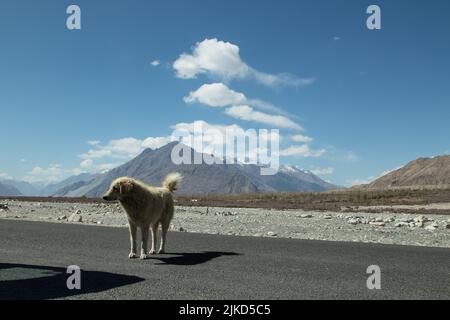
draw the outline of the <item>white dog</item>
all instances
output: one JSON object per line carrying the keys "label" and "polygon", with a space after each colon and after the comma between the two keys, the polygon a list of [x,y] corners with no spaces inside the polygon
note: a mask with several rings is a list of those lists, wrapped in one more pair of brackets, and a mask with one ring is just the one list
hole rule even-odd
{"label": "white dog", "polygon": [[[136,258],[136,239],[137,227],[141,228],[141,236],[142,238],[140,259],[146,259],[148,254],[155,254],[157,231],[160,223],[162,227],[162,231],[160,247],[158,253],[164,253],[167,232],[174,214],[173,192],[176,190],[181,178],[180,173],[171,173],[165,179],[161,187],[153,187],[131,178],[125,177],[119,178],[113,181],[108,191],[103,197],[104,200],[111,201],[119,201],[127,214],[129,225],[131,248],[129,258]],[[150,251],[147,251],[148,245],[149,228],[151,230],[152,236],[152,245]]]}

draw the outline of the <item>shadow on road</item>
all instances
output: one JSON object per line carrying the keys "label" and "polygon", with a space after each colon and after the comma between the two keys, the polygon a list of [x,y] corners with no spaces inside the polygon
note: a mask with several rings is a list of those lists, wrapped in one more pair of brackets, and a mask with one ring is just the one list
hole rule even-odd
{"label": "shadow on road", "polygon": [[0,263],[0,300],[19,300],[24,299],[28,300],[43,299],[52,299],[68,297],[82,294],[99,292],[143,281],[145,279],[134,276],[130,276],[105,272],[89,271],[85,271],[81,270],[81,290],[69,290],[66,285],[67,279],[72,275],[66,273],[66,268],[17,264],[10,264]]}
{"label": "shadow on road", "polygon": [[153,258],[161,261],[162,263],[157,264],[180,265],[196,265],[204,263],[216,258],[223,256],[232,256],[239,255],[238,253],[230,252],[221,252],[207,251],[209,252],[189,253],[170,253],[178,256],[173,257],[157,257]]}

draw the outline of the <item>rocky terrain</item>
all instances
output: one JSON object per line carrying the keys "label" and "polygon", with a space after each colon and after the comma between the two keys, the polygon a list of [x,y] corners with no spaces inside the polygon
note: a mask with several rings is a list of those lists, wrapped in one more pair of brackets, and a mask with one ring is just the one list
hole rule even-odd
{"label": "rocky terrain", "polygon": [[[257,208],[231,208],[183,206],[177,206],[175,217],[171,226],[172,231],[218,234],[240,236],[273,237],[341,241],[351,241],[422,246],[445,247],[450,248],[450,220],[448,215],[430,214],[425,215],[415,214],[396,214],[389,212],[373,213],[367,212],[351,213],[295,210],[280,210]],[[118,227],[127,227],[127,222],[125,214],[117,203],[40,202],[13,200],[0,200],[0,219],[19,219],[60,223],[76,223],[88,225],[100,225]],[[435,205],[442,209],[450,209],[450,203],[442,203]],[[422,207],[425,211],[428,206],[415,206],[415,212],[420,212]]]}

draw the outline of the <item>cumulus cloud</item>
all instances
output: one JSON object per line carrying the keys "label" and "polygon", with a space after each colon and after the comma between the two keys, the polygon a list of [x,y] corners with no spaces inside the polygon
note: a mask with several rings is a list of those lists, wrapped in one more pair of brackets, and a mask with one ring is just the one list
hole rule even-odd
{"label": "cumulus cloud", "polygon": [[268,86],[281,86],[279,85],[297,86],[308,85],[314,82],[313,78],[302,79],[286,73],[278,74],[270,74],[258,71],[248,65],[241,59],[240,52],[240,48],[236,45],[229,42],[226,42],[215,39],[206,39],[197,43],[192,49],[192,53],[184,53],[172,64],[178,78],[185,79],[195,79],[198,75],[203,74],[226,81],[237,79],[253,79],[262,84]]}
{"label": "cumulus cloud", "polygon": [[111,140],[105,145],[95,145],[95,148],[91,149],[84,153],[79,155],[80,158],[87,159],[99,159],[103,158],[128,159],[135,157],[145,149],[148,148],[156,149],[170,142],[170,137],[149,137],[143,140],[130,137],[124,138]]}
{"label": "cumulus cloud", "polygon": [[91,149],[85,153],[80,155],[81,158],[90,159],[107,157],[112,156],[112,154],[111,150],[103,149]]}
{"label": "cumulus cloud", "polygon": [[[268,154],[272,147],[278,149],[278,144],[281,139],[278,130],[271,131],[267,130],[262,130],[258,131],[253,129],[246,130],[236,124],[228,125],[218,125],[199,120],[189,123],[179,123],[173,126],[173,139],[177,140],[199,152],[212,154],[218,158],[223,159],[236,159],[240,162],[247,163],[257,163],[257,159]],[[257,144],[251,145],[249,140],[246,145],[246,138],[254,136],[257,140]],[[235,150],[234,144],[239,143]]]}
{"label": "cumulus cloud", "polygon": [[323,168],[315,167],[310,170],[313,174],[318,175],[330,175],[334,173],[334,168],[330,167]]}
{"label": "cumulus cloud", "polygon": [[97,164],[91,159],[85,159],[80,163],[78,167],[72,168],[65,168],[58,164],[52,164],[47,167],[35,166],[22,180],[32,183],[48,184],[52,183],[56,183],[61,181],[71,176],[78,175],[84,173],[92,173],[105,172],[119,165],[118,163],[103,163]]}
{"label": "cumulus cloud", "polygon": [[225,84],[221,83],[214,83],[210,84],[205,84],[195,91],[192,92],[183,100],[187,103],[192,103],[197,102],[208,106],[215,107],[224,107],[237,104],[242,104],[247,102],[247,99],[244,94],[234,91],[228,88]]}
{"label": "cumulus cloud", "polygon": [[53,183],[58,182],[68,177],[73,175],[77,175],[83,172],[83,170],[79,168],[74,168],[70,169],[64,168],[58,164],[52,164],[45,168],[38,166],[34,167],[22,180],[32,183]]}
{"label": "cumulus cloud", "polygon": [[299,134],[294,135],[290,136],[290,140],[295,142],[304,143],[309,143],[313,141],[313,137],[312,139],[311,137]]}
{"label": "cumulus cloud", "polygon": [[[247,137],[254,134],[258,137],[258,145],[250,146],[245,150],[237,148],[232,158],[236,158],[238,161],[248,163],[249,159],[257,159],[257,155],[266,154],[271,149],[272,143],[278,142],[282,139],[277,129],[273,131],[265,130],[257,131],[252,129],[246,130],[236,124],[228,125],[213,124],[201,120],[188,123],[178,123],[170,127],[173,131],[170,135],[157,137],[148,137],[144,139],[138,139],[130,137],[121,139],[112,140],[104,145],[97,145],[85,153],[79,155],[83,160],[80,164],[80,169],[87,171],[100,171],[101,161],[108,161],[109,164],[112,158],[116,166],[135,157],[146,148],[157,149],[173,141],[179,141],[188,146],[200,152],[208,154],[213,154],[218,158],[223,160],[227,158],[226,150],[235,150],[228,147],[228,144],[240,141],[245,143]],[[231,142],[226,139],[228,133],[233,139]]]}
{"label": "cumulus cloud", "polygon": [[226,85],[222,83],[212,83],[210,84],[204,84],[196,90],[189,93],[190,94],[182,99],[187,103],[200,103],[212,107],[227,107],[229,106],[245,104],[262,110],[274,112],[278,114],[287,115],[284,111],[268,102],[257,99],[249,99],[243,93],[232,90]]}
{"label": "cumulus cloud", "polygon": [[291,146],[287,148],[280,151],[280,155],[283,156],[293,156],[306,157],[304,158],[311,157],[319,157],[323,155],[326,151],[325,149],[314,150],[309,147],[309,145],[304,144],[306,145],[295,146]]}
{"label": "cumulus cloud", "polygon": [[143,148],[146,148],[157,149],[171,142],[172,141],[172,137],[168,136],[166,137],[149,137],[143,140],[141,145],[142,145]]}
{"label": "cumulus cloud", "polygon": [[[274,156],[320,157],[326,150],[312,150],[308,145],[292,146],[280,151],[279,144],[282,138],[278,130],[263,130],[245,129],[236,124],[227,125],[213,124],[200,120],[188,123],[178,123],[170,127],[173,131],[170,135],[150,137],[142,139],[131,137],[111,140],[104,144],[99,142],[94,144],[87,142],[92,147],[86,152],[78,156],[82,159],[77,168],[64,168],[56,163],[47,167],[35,166],[24,179],[32,183],[39,182],[50,183],[60,181],[72,175],[76,175],[85,172],[95,173],[104,172],[116,167],[133,158],[147,148],[157,149],[173,141],[179,141],[200,152],[213,155],[219,159],[225,160],[232,159],[244,163],[258,163],[262,157],[268,158],[270,153]],[[271,124],[287,120],[280,116],[272,116],[260,113],[247,106],[235,106],[230,112],[236,112],[236,116],[254,120],[270,122]],[[252,143],[248,138],[253,136],[258,138]],[[240,147],[234,147],[236,142],[240,142]],[[279,117],[281,118],[266,118],[268,117]]]}
{"label": "cumulus cloud", "polygon": [[242,120],[263,123],[270,126],[275,127],[297,130],[301,131],[304,130],[301,126],[287,117],[279,115],[272,115],[255,110],[251,107],[247,105],[240,105],[238,106],[234,106],[226,109],[226,114],[234,118]]}

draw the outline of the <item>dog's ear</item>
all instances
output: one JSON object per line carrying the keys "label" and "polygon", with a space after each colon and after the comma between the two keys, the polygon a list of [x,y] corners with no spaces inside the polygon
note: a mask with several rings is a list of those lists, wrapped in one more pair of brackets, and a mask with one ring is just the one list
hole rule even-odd
{"label": "dog's ear", "polygon": [[120,184],[120,192],[121,194],[125,194],[130,192],[132,191],[134,186],[132,182],[130,181],[125,181]]}

